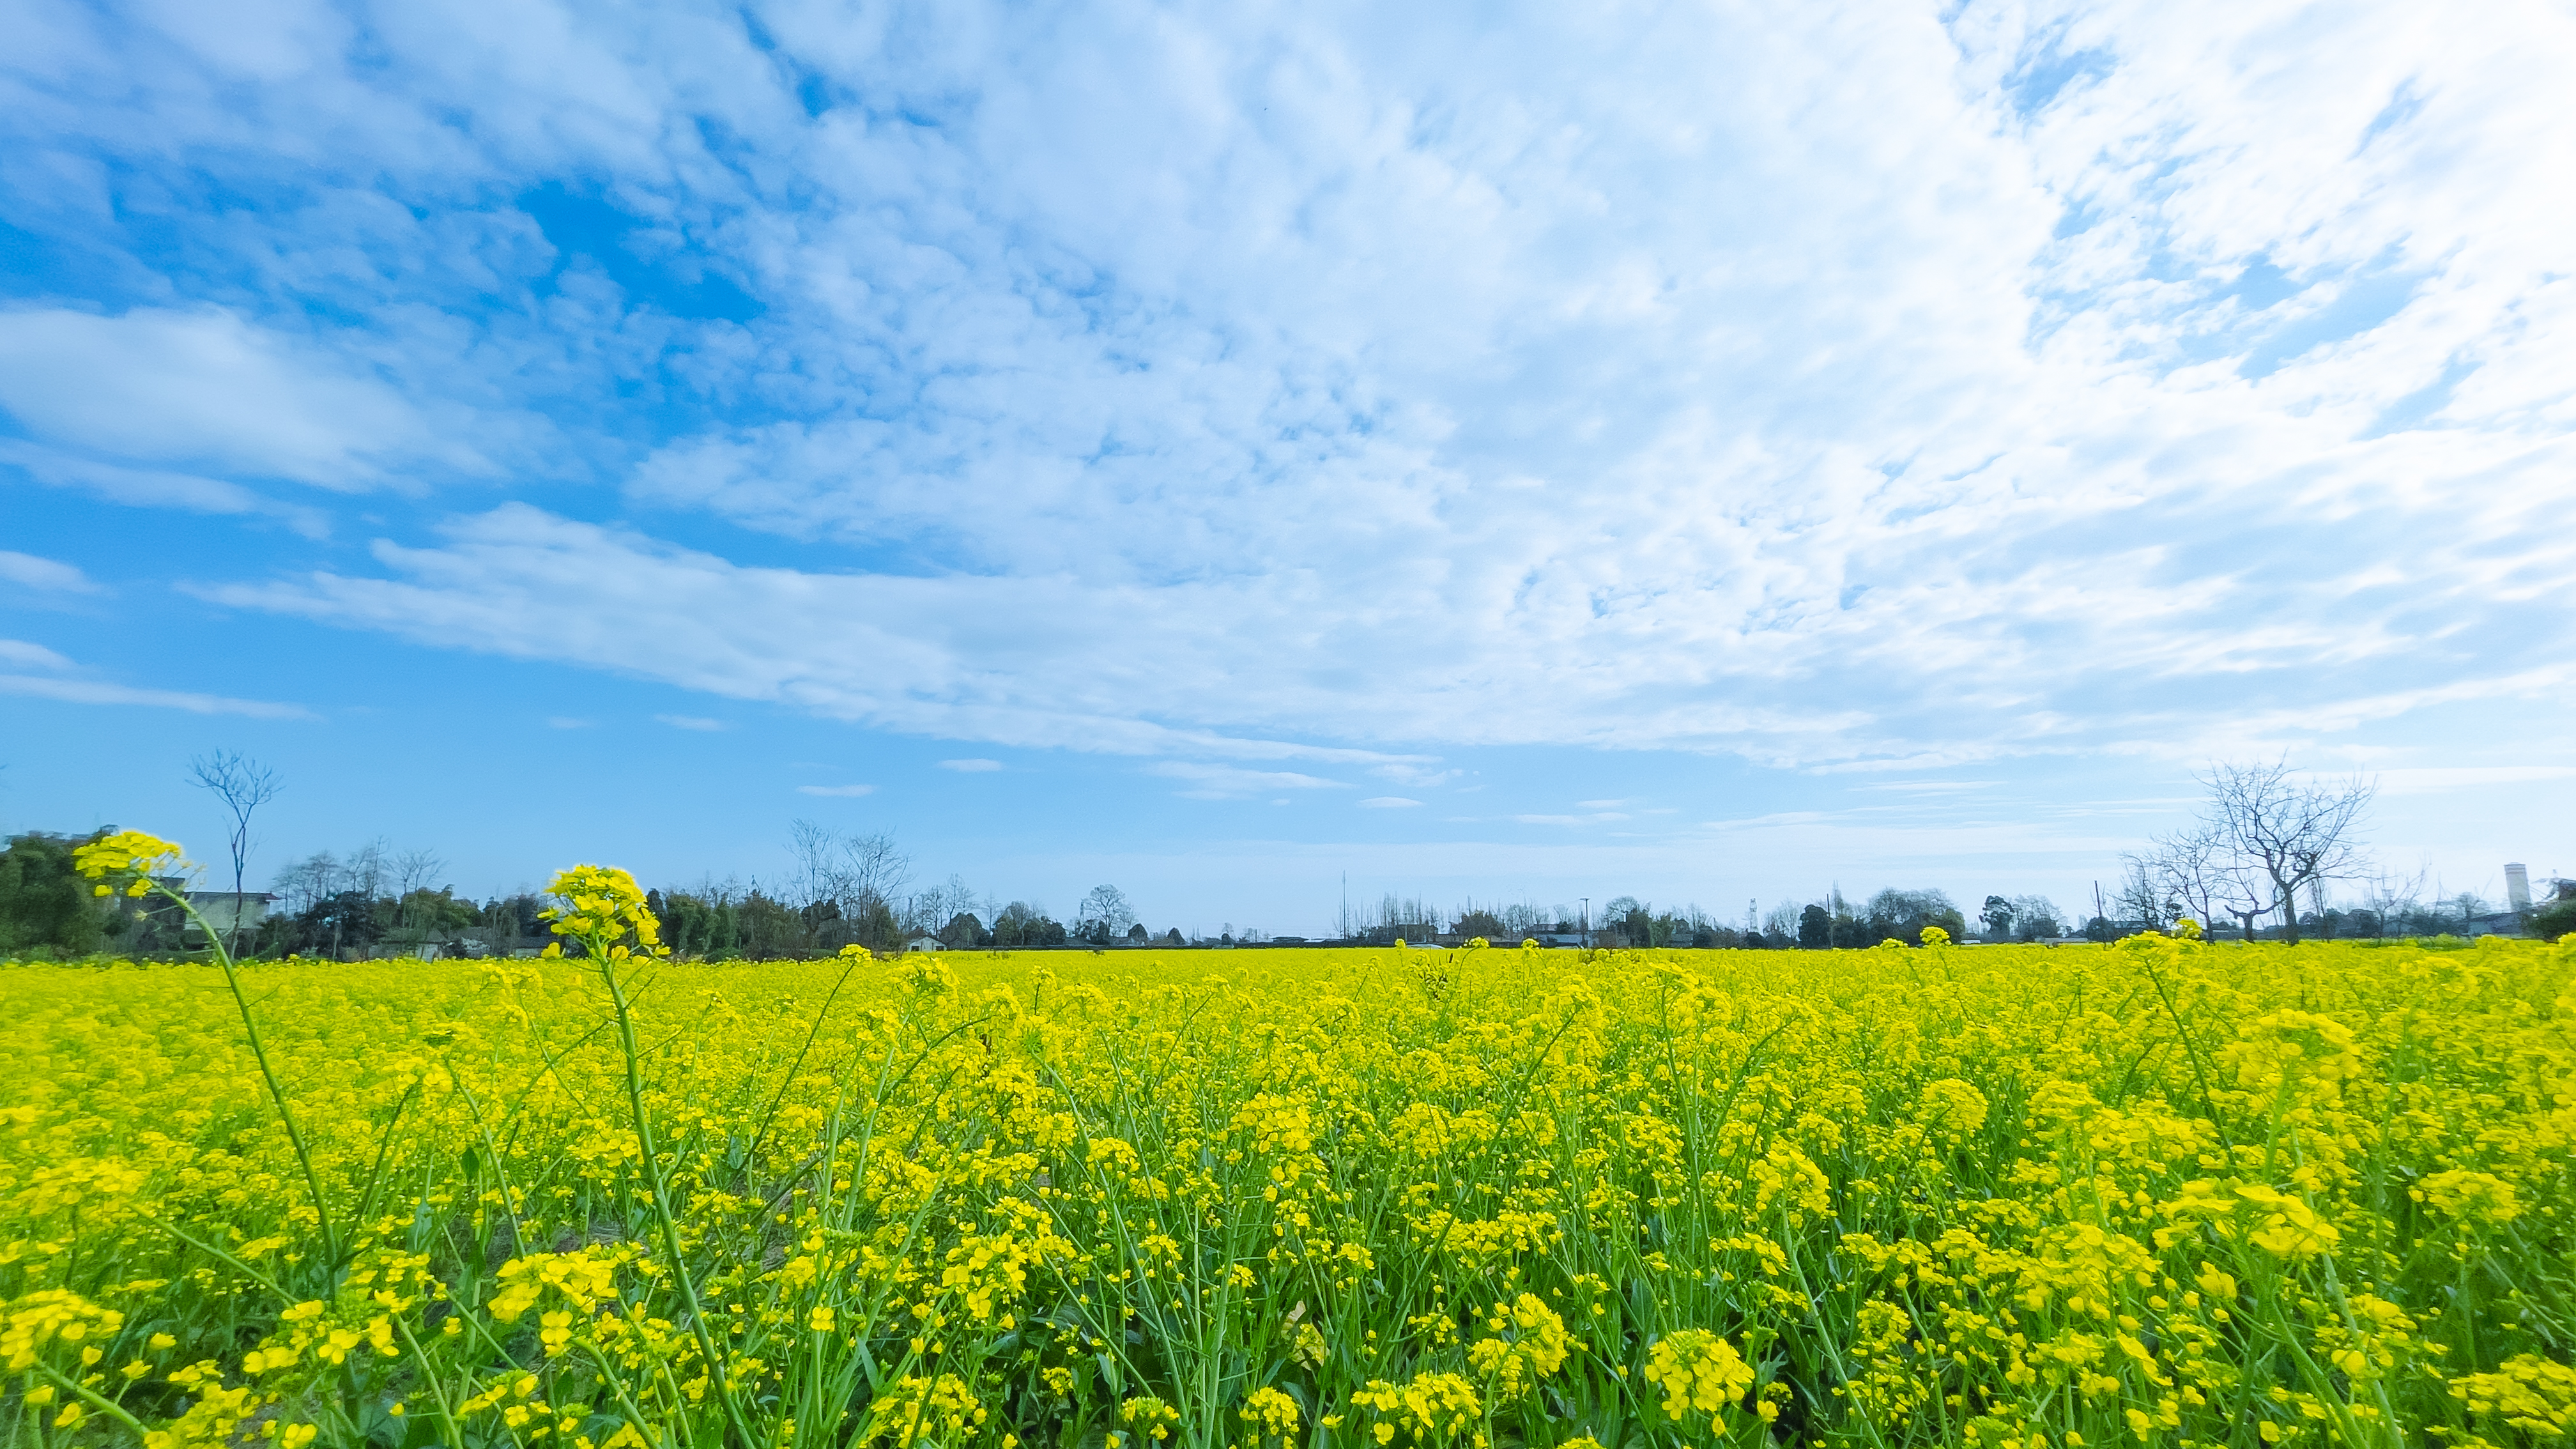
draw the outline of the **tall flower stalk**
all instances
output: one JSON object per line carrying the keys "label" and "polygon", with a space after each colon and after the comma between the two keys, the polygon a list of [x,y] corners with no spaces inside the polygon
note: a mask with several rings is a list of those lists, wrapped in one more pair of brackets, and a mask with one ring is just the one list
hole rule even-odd
{"label": "tall flower stalk", "polygon": [[309,1147],[278,1077],[243,988],[237,962],[220,934],[181,890],[172,889],[165,880],[198,869],[178,844],[138,831],[118,831],[75,849],[74,864],[80,874],[93,882],[93,895],[103,898],[119,895],[138,900],[157,896],[176,906],[206,936],[209,954],[220,969],[238,1011],[267,1092],[277,1110],[305,1180],[323,1242],[325,1260],[336,1270],[341,1260],[340,1241]]}
{"label": "tall flower stalk", "polygon": [[705,1363],[710,1388],[722,1408],[736,1443],[747,1447],[757,1443],[728,1377],[726,1355],[715,1341],[685,1256],[643,1089],[642,1056],[631,1000],[621,969],[631,962],[669,955],[644,892],[627,871],[611,867],[579,865],[558,874],[548,889],[567,904],[544,912],[558,941],[545,949],[548,956],[561,956],[563,939],[577,942],[599,972],[611,998],[623,1065],[627,1099],[655,1220],[676,1288]]}

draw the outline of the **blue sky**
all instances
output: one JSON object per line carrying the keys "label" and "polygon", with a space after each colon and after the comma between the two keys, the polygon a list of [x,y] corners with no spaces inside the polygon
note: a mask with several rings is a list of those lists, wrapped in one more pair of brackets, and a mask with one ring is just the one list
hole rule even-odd
{"label": "blue sky", "polygon": [[2207,761],[2275,756],[2383,781],[2372,836],[2388,863],[2496,896],[2505,859],[2574,873],[2576,198],[2576,18],[2553,6],[1887,4],[1717,7],[77,5],[18,0],[0,89],[0,827],[145,826],[212,843],[212,812],[180,782],[191,753],[236,747],[284,772],[261,866],[375,837],[438,851],[477,894],[597,858],[666,882],[779,873],[790,819],[896,832],[922,874],[1068,909],[1090,884],[1119,883],[1156,926],[1320,929],[1339,893],[1743,905],[1890,884],[2077,898],[2185,809]]}

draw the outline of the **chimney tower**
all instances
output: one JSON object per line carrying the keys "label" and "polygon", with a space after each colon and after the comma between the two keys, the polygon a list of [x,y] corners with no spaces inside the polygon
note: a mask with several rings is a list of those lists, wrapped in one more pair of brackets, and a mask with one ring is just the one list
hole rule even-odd
{"label": "chimney tower", "polygon": [[2504,865],[2509,909],[2518,913],[2528,912],[2533,909],[2528,876],[2525,866],[2520,863],[2509,863]]}

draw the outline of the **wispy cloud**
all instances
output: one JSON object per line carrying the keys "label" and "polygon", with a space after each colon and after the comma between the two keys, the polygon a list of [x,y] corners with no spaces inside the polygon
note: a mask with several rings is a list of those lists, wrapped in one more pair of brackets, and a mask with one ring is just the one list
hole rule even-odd
{"label": "wispy cloud", "polygon": [[0,580],[42,593],[86,595],[103,593],[103,588],[74,565],[57,560],[0,549]]}
{"label": "wispy cloud", "polygon": [[44,674],[0,673],[0,693],[79,704],[135,706],[181,710],[189,713],[275,719],[312,719],[317,717],[302,705],[232,697],[202,692],[134,686],[96,677],[97,673],[55,650],[29,641],[0,638],[0,666],[13,670],[43,670]]}
{"label": "wispy cloud", "polygon": [[21,668],[39,668],[51,670],[69,670],[75,667],[71,660],[52,649],[26,641],[0,638],[0,664]]}
{"label": "wispy cloud", "polygon": [[329,516],[318,508],[276,499],[243,484],[199,474],[102,462],[12,438],[0,438],[0,465],[18,469],[35,482],[51,487],[77,489],[121,505],[205,514],[272,518],[303,538],[320,539],[330,534]]}
{"label": "wispy cloud", "polygon": [[2460,790],[2504,787],[2576,779],[2576,766],[2534,764],[2517,766],[2421,767],[2362,772],[2384,795],[2448,794]]}
{"label": "wispy cloud", "polygon": [[672,728],[694,732],[720,732],[731,728],[727,722],[710,717],[676,714],[660,713],[653,716],[656,721]]}
{"label": "wispy cloud", "polygon": [[[2576,307],[2563,284],[2576,19],[2553,9],[2442,12],[2380,0],[2315,11],[2289,36],[2259,7],[2042,2],[1897,25],[1866,9],[1417,8],[1394,30],[1317,11],[1096,12],[1044,47],[990,13],[889,11],[888,34],[940,41],[861,46],[783,15],[755,40],[730,13],[539,11],[507,47],[434,26],[346,39],[246,18],[248,37],[115,14],[57,36],[2,128],[25,155],[23,222],[63,253],[127,258],[135,292],[0,312],[0,464],[91,495],[251,516],[287,492],[346,532],[361,509],[409,496],[369,558],[194,565],[198,598],[963,742],[1351,771],[1427,792],[1451,780],[1439,752],[1486,744],[1731,753],[1772,766],[1905,774],[2011,758],[2176,759],[2253,743],[2348,748],[2484,698],[2498,748],[2536,757],[2575,702],[2576,542],[2559,517],[2576,450]],[[170,196],[188,247],[156,246],[93,194],[103,170]],[[827,109],[834,95],[972,109],[975,125],[868,126]],[[292,187],[309,205],[229,211],[192,198]]]}
{"label": "wispy cloud", "polygon": [[820,785],[807,784],[795,787],[798,793],[810,796],[833,798],[856,798],[874,793],[878,787],[868,784]]}
{"label": "wispy cloud", "polygon": [[486,474],[493,468],[460,433],[435,431],[416,405],[396,391],[223,310],[136,309],[119,316],[42,308],[0,313],[0,402],[39,437],[110,457],[156,463],[192,463],[341,490],[378,485],[396,459],[435,458],[451,468]]}
{"label": "wispy cloud", "polygon": [[[86,705],[127,706],[168,709],[204,715],[227,715],[269,719],[313,719],[313,713],[300,705],[239,698],[192,691],[149,688],[63,674],[34,675],[0,674],[0,693]],[[71,667],[60,655],[33,658],[17,650],[0,651],[0,662],[31,664],[50,669]]]}
{"label": "wispy cloud", "polygon": [[1357,802],[1359,808],[1374,809],[1396,809],[1417,807],[1424,803],[1419,800],[1404,797],[1382,796],[1363,799]]}
{"label": "wispy cloud", "polygon": [[1624,803],[1616,801],[1603,802],[1583,802],[1585,807],[1581,814],[1537,813],[1514,814],[1511,818],[1519,823],[1558,826],[1577,826],[1623,822],[1631,818],[1628,813],[1612,810],[1590,808],[1595,805]]}
{"label": "wispy cloud", "polygon": [[1004,768],[1000,761],[981,758],[944,759],[938,762],[939,768],[960,773],[982,773],[999,771]]}
{"label": "wispy cloud", "polygon": [[1144,773],[1185,783],[1190,787],[1176,792],[1184,798],[1229,799],[1271,794],[1281,790],[1305,790],[1350,788],[1341,782],[1296,772],[1255,770],[1228,765],[1183,761],[1163,761],[1147,766]]}

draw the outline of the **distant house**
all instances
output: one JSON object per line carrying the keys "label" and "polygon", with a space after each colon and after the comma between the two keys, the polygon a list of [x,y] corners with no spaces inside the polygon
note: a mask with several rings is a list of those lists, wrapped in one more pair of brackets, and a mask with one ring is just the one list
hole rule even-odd
{"label": "distant house", "polygon": [[910,952],[929,953],[945,951],[951,949],[944,943],[935,937],[928,934],[921,934],[905,943],[905,950]]}
{"label": "distant house", "polygon": [[[278,897],[270,893],[250,892],[192,891],[183,893],[189,905],[209,928],[222,937],[247,936],[257,933],[266,920],[268,908]],[[198,924],[191,920],[184,929],[191,937],[202,933]]]}
{"label": "distant house", "polygon": [[1367,944],[1385,946],[1401,940],[1409,944],[1428,944],[1438,939],[1441,933],[1435,924],[1427,921],[1382,924],[1369,930],[1365,938]]}

